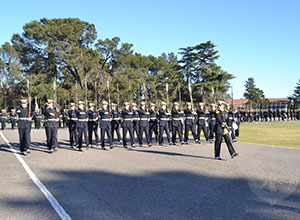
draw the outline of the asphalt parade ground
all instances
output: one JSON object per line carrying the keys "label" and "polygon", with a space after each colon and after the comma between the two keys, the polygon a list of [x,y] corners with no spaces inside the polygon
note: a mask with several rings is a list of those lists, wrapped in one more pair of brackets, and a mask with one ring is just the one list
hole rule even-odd
{"label": "asphalt parade ground", "polygon": [[[46,149],[44,129],[38,130],[32,129],[31,135],[32,143],[32,152],[26,156],[19,155],[17,130],[3,130],[0,140],[0,219],[28,220],[35,219],[174,219],[269,219],[300,219],[300,150],[280,147],[265,146],[252,144],[234,143],[240,155],[231,160],[225,143],[222,144],[222,161],[214,160],[214,145],[206,143],[194,144],[191,140],[189,145],[164,146],[140,147],[124,149],[121,145],[115,145],[115,148],[104,151],[99,148],[94,148],[81,152],[71,149],[68,143],[68,129],[60,129],[58,133],[59,139],[59,148],[57,152],[49,154]],[[6,139],[17,153],[9,147]]]}

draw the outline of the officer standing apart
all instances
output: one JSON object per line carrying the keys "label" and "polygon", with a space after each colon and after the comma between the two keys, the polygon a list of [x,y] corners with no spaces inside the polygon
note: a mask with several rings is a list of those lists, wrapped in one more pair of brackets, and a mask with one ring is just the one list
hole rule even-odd
{"label": "officer standing apart", "polygon": [[92,147],[93,139],[93,132],[95,136],[96,146],[98,146],[99,139],[98,136],[98,114],[96,110],[95,109],[95,104],[93,103],[89,103],[88,120],[88,133],[89,143],[89,147]]}
{"label": "officer standing apart", "polygon": [[6,127],[7,114],[5,109],[2,109],[1,114],[1,128],[3,131]]}
{"label": "officer standing apart", "polygon": [[169,128],[169,118],[171,114],[167,111],[167,104],[164,102],[162,102],[161,105],[161,109],[160,109],[158,114],[159,124],[159,145],[163,146],[163,134],[164,130],[167,136],[167,140],[170,145],[172,145],[172,143],[170,139]]}
{"label": "officer standing apart", "polygon": [[58,125],[58,114],[56,108],[53,107],[54,101],[55,100],[48,99],[46,104],[46,108],[43,113],[45,117],[45,128],[47,141],[47,145],[49,153],[52,153],[57,150],[58,141],[57,137]]}
{"label": "officer standing apart", "polygon": [[229,128],[227,127],[228,113],[229,112],[225,111],[225,107],[226,103],[222,101],[219,101],[218,106],[219,104],[219,109],[220,110],[216,111],[216,128],[215,132],[216,136],[215,145],[215,159],[220,160],[221,160],[220,153],[221,148],[222,138],[224,138],[230,154],[232,158],[238,156],[238,153],[236,153],[230,140],[229,135]]}
{"label": "officer standing apart", "polygon": [[39,109],[35,110],[35,111],[33,115],[33,118],[35,126],[35,129],[40,129],[41,127],[41,123],[42,115]]}
{"label": "officer standing apart", "polygon": [[109,144],[111,149],[113,148],[112,144],[111,131],[111,114],[108,107],[108,103],[107,101],[103,101],[102,104],[102,109],[99,114],[100,118],[101,137],[101,146],[104,151],[105,149],[105,133],[106,133]]}
{"label": "officer standing apart", "polygon": [[182,136],[182,124],[181,119],[179,115],[181,113],[179,109],[179,104],[178,102],[174,102],[173,107],[171,112],[172,120],[172,144],[175,145],[176,145],[176,136],[178,132],[178,134],[180,143],[183,144],[184,144]]}
{"label": "officer standing apart", "polygon": [[28,103],[26,99],[22,99],[21,102],[21,107],[17,108],[17,110],[16,111],[19,119],[18,120],[18,128],[20,147],[20,152],[24,155],[26,155],[28,153],[30,153],[30,148],[31,142],[30,138],[31,124],[31,116],[28,107],[27,108]]}
{"label": "officer standing apart", "polygon": [[11,127],[13,130],[16,126],[16,122],[17,118],[16,110],[15,109],[11,109],[10,117],[11,123]]}
{"label": "officer standing apart", "polygon": [[141,108],[138,113],[140,118],[139,125],[139,146],[142,147],[143,141],[143,133],[145,133],[146,139],[148,146],[149,147],[153,146],[152,145],[149,134],[149,125],[150,115],[146,108],[146,102],[141,102]]}
{"label": "officer standing apart", "polygon": [[73,148],[74,149],[77,145],[77,134],[76,123],[78,119],[76,112],[76,108],[75,103],[70,103],[70,110],[68,112],[68,123],[69,137],[71,148]]}
{"label": "officer standing apart", "polygon": [[112,125],[112,132],[111,137],[112,135],[112,140],[114,143],[114,132],[116,132],[118,140],[118,142],[122,143],[122,140],[120,134],[120,113],[119,113],[117,108],[117,104],[113,103],[111,105],[112,111],[111,109],[112,119],[111,123]]}
{"label": "officer standing apart", "polygon": [[124,102],[124,108],[121,113],[122,123],[121,125],[123,130],[123,147],[126,148],[127,148],[127,139],[126,134],[127,136],[127,131],[129,131],[131,146],[134,147],[135,147],[133,135],[133,130],[132,117],[133,113],[130,110],[130,103],[128,102]]}
{"label": "officer standing apart", "polygon": [[85,106],[83,101],[79,101],[79,105],[77,111],[76,109],[76,114],[78,119],[76,123],[76,127],[78,134],[78,147],[79,151],[82,151],[83,135],[84,137],[85,142],[86,146],[86,149],[88,149],[88,143],[87,130],[87,123],[88,117],[86,111],[85,112],[84,106]]}
{"label": "officer standing apart", "polygon": [[188,144],[189,134],[190,130],[191,131],[195,142],[198,143],[198,141],[197,137],[195,133],[194,126],[194,120],[195,116],[197,113],[193,111],[192,106],[193,105],[189,102],[187,103],[187,107],[184,111],[184,122],[185,126],[184,133],[184,140],[185,144]]}

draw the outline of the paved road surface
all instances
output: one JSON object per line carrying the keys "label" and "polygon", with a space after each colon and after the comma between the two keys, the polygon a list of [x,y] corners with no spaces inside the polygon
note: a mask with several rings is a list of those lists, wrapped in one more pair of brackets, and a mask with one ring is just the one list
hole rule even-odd
{"label": "paved road surface", "polygon": [[[196,144],[145,148],[125,149],[118,145],[114,149],[105,151],[98,149],[92,149],[82,152],[71,150],[67,142],[68,134],[66,129],[59,130],[59,138],[60,148],[56,154],[50,154],[46,152],[44,130],[36,130],[32,129],[32,153],[23,158],[31,169],[62,206],[72,219],[220,219],[300,219],[300,189],[299,185],[300,169],[300,150],[285,148],[236,143],[240,157],[231,159],[224,143],[222,146],[223,161],[217,161],[213,159],[213,144]],[[9,149],[0,136],[0,219],[60,219],[55,211],[40,190],[32,181],[13,153]],[[18,138],[17,131],[4,130],[2,134],[18,149]]]}

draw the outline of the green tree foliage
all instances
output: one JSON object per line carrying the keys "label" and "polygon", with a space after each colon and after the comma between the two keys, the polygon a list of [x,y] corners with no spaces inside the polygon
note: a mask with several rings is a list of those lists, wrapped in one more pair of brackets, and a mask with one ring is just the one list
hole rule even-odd
{"label": "green tree foliage", "polygon": [[219,58],[218,51],[215,50],[215,45],[210,41],[205,42],[192,47],[182,48],[180,50],[180,54],[182,55],[182,59],[179,62],[181,71],[183,72],[184,78],[187,84],[189,83],[193,84],[192,89],[194,97],[196,101],[213,102],[216,98],[220,99],[221,98],[225,99],[224,95],[229,87],[229,80],[234,78],[233,76],[225,71],[223,71],[221,67],[214,62]]}
{"label": "green tree foliage", "polygon": [[250,105],[255,106],[261,105],[260,106],[264,108],[268,101],[265,99],[264,92],[260,89],[256,87],[254,82],[254,78],[250,77],[246,82],[245,86],[245,90],[244,97],[249,100]]}
{"label": "green tree foliage", "polygon": [[287,97],[295,102],[293,103],[297,106],[300,106],[300,78],[297,84],[296,82],[295,90],[294,88],[294,93],[289,97]]}
{"label": "green tree foliage", "polygon": [[[133,44],[124,42],[117,36],[110,39],[97,39],[97,33],[94,25],[76,18],[66,18],[50,19],[44,18],[38,21],[28,22],[23,28],[23,33],[13,35],[12,43],[19,70],[14,72],[22,77],[13,83],[19,88],[18,92],[19,96],[26,96],[26,80],[30,78],[32,96],[37,98],[40,105],[48,98],[53,98],[54,94],[53,87],[53,79],[57,78],[57,94],[59,107],[63,108],[67,106],[70,101],[75,101],[78,93],[78,99],[85,99],[85,91],[87,91],[87,99],[99,103],[103,99],[113,102],[133,101],[138,103],[143,100],[153,102],[167,101],[166,84],[169,85],[168,97],[170,102],[179,101],[179,90],[183,102],[190,101],[188,85],[191,83],[195,102],[203,101],[211,102],[216,98],[224,98],[229,85],[228,81],[234,77],[223,70],[215,62],[219,57],[214,44],[209,41],[192,47],[181,48],[180,61],[174,53],[164,54],[157,57],[151,55],[147,56],[133,51]],[[1,58],[0,63],[2,73],[5,68],[6,64]],[[78,87],[77,93],[75,88],[77,83]]]}
{"label": "green tree foliage", "polygon": [[0,78],[1,76],[0,86],[2,97],[2,102],[3,108],[5,108],[9,106],[14,107],[16,106],[16,99],[20,98],[22,94],[20,91],[22,87],[21,81],[22,79],[22,71],[21,66],[18,55],[14,49],[14,47],[7,42],[1,46],[0,51]]}

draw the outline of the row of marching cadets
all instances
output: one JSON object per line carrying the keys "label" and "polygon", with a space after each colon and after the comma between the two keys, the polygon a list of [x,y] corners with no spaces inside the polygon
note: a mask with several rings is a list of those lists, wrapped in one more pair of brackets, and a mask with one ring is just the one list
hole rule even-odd
{"label": "row of marching cadets", "polygon": [[[211,144],[215,138],[215,155],[216,159],[220,159],[220,148],[223,137],[232,157],[238,156],[232,145],[238,135],[238,119],[234,112],[231,112],[225,109],[226,102],[219,102],[218,111],[215,104],[211,105],[210,111],[206,111],[204,102],[199,104],[199,108],[195,111],[191,102],[186,104],[186,109],[182,111],[178,102],[174,102],[171,112],[167,109],[167,103],[162,102],[160,109],[157,109],[155,104],[151,102],[149,110],[146,102],[141,102],[139,110],[135,103],[125,102],[123,110],[119,110],[117,105],[113,103],[109,105],[106,101],[102,101],[102,109],[97,110],[95,104],[89,103],[89,110],[85,111],[85,103],[80,100],[77,109],[75,103],[70,103],[70,110],[67,112],[70,144],[72,148],[81,151],[85,142],[86,150],[94,144],[98,146],[100,142],[103,150],[106,142],[113,148],[114,136],[116,132],[118,142],[123,144],[124,149],[128,147],[127,133],[129,133],[130,143],[131,147],[135,147],[135,134],[141,148],[145,142],[149,148],[152,146],[153,135],[155,135],[155,141],[163,147],[165,134],[168,144],[175,145],[178,137],[180,144],[188,144],[189,135],[191,131],[195,143],[200,143],[201,132],[203,132],[206,142]],[[58,146],[57,134],[59,113],[54,106],[54,100],[48,100],[46,104],[46,108],[43,112],[45,119],[45,127],[47,142],[47,146],[50,153],[56,151]],[[30,126],[31,116],[27,106],[27,100],[21,100],[21,107],[17,109],[19,134],[20,140],[20,150],[25,155],[30,152]],[[100,126],[100,139],[98,136],[98,126]],[[122,128],[122,139],[120,133],[120,128]],[[93,143],[93,135],[96,139]]]}

